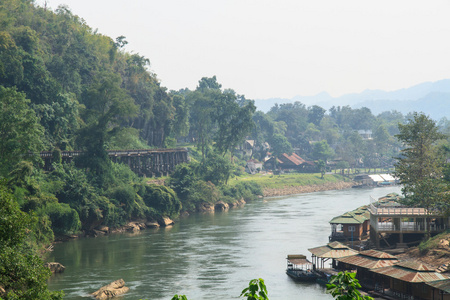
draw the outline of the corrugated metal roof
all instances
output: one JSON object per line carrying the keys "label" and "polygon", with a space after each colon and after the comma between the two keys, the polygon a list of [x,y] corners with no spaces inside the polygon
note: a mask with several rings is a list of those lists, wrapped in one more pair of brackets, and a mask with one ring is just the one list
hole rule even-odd
{"label": "corrugated metal roof", "polygon": [[287,161],[293,164],[298,166],[305,162],[305,160],[301,158],[301,157],[294,153],[293,153],[290,155],[283,153],[280,159],[284,163],[288,162]]}
{"label": "corrugated metal roof", "polygon": [[407,268],[405,268],[399,265],[394,266],[375,269],[370,270],[375,273],[387,276],[401,280],[407,282],[415,283],[422,282],[429,282],[449,279],[448,277],[440,273],[427,271],[417,271]]}
{"label": "corrugated metal roof", "polygon": [[367,250],[359,252],[362,255],[380,259],[392,259],[397,260],[397,257],[394,256],[388,253],[376,250]]}
{"label": "corrugated metal roof", "polygon": [[327,246],[333,249],[350,249],[349,247],[337,241],[333,241],[335,242],[331,242],[326,245]]}
{"label": "corrugated metal roof", "polygon": [[395,181],[395,179],[392,175],[388,174],[380,174],[381,177],[386,181]]}
{"label": "corrugated metal roof", "polygon": [[426,271],[430,272],[435,271],[435,268],[434,268],[419,261],[415,261],[411,260],[409,261],[403,261],[397,264],[398,266],[413,270],[418,271]]}
{"label": "corrugated metal roof", "polygon": [[312,254],[318,257],[323,258],[338,258],[350,256],[358,254],[358,252],[338,242],[333,242],[324,246],[308,249]]}
{"label": "corrugated metal roof", "polygon": [[295,265],[301,266],[301,265],[305,266],[309,266],[312,267],[312,263],[307,259],[306,260],[306,256],[302,255],[288,255],[287,259],[288,261],[289,262]]}
{"label": "corrugated metal roof", "polygon": [[385,180],[379,175],[369,175],[370,178],[375,182],[382,182]]}
{"label": "corrugated metal roof", "polygon": [[432,287],[443,291],[447,293],[450,293],[450,280],[439,280],[441,281],[427,282],[426,284]]}
{"label": "corrugated metal roof", "polygon": [[331,221],[328,222],[331,224],[361,224],[365,221],[370,219],[370,213],[368,210],[369,206],[368,205],[364,205],[352,211],[347,212],[339,216],[334,217]]}
{"label": "corrugated metal roof", "polygon": [[363,214],[356,214],[353,212],[347,212],[342,215],[336,217],[329,221],[330,224],[361,224],[368,220]]}
{"label": "corrugated metal roof", "polygon": [[360,267],[368,269],[374,269],[392,266],[396,264],[399,261],[396,259],[380,259],[368,256],[362,255],[360,252],[360,254],[352,256],[336,259],[340,262],[346,263],[357,267]]}

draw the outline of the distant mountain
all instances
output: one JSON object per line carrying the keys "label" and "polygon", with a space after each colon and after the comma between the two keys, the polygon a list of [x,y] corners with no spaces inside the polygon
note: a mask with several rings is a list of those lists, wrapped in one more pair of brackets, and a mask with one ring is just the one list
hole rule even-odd
{"label": "distant mountain", "polygon": [[446,117],[450,119],[450,79],[446,79],[435,82],[427,82],[416,85],[409,88],[401,89],[389,92],[381,90],[366,90],[360,93],[347,94],[339,97],[332,97],[328,93],[323,92],[314,96],[296,96],[291,99],[272,98],[268,99],[260,99],[254,100],[258,110],[266,112],[275,104],[290,103],[297,101],[301,102],[307,106],[318,105],[328,110],[333,106],[343,106],[348,105],[355,108],[367,107],[376,115],[384,111],[396,110],[404,114],[415,111],[419,112],[423,112],[436,120]]}

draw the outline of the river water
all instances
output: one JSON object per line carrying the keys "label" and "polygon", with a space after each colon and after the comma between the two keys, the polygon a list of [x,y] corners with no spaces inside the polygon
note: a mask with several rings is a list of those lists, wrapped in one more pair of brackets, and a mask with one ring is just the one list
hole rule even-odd
{"label": "river water", "polygon": [[378,198],[392,192],[400,193],[400,186],[374,189],[354,189],[320,192],[262,199],[251,202],[241,208],[212,214],[198,214],[183,218],[172,227],[156,229],[148,229],[136,234],[125,233],[93,238],[83,238],[55,245],[54,250],[50,255],[50,261],[58,261],[67,267],[64,273],[52,276],[48,286],[53,290],[64,290],[67,299],[86,299],[93,292],[102,286],[120,278],[124,279],[130,291],[119,299],[127,299],[170,300],[174,294],[185,294],[190,300],[213,299],[238,299],[241,292],[252,278],[264,278],[271,300],[300,299],[334,299],[326,293],[323,286],[313,283],[298,283],[291,280],[285,273],[287,254],[304,254],[311,257],[307,249],[327,244],[331,229],[328,221],[334,217],[348,211],[369,203],[369,197]]}

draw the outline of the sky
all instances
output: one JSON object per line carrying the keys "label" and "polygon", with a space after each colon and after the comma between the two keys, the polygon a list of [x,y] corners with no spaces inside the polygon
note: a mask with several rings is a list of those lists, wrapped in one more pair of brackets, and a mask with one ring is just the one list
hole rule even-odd
{"label": "sky", "polygon": [[450,78],[450,0],[379,0],[375,1],[351,0],[144,0],[36,0],[37,4],[55,9],[62,4],[67,5],[72,12],[84,19],[91,28],[114,39],[119,36],[125,36],[128,42],[125,51],[136,53],[150,59],[150,70],[155,73],[163,86],[175,90],[183,88],[195,89],[200,78],[216,76],[224,88],[231,88],[248,99],[289,98],[296,96],[312,96],[324,91],[335,97],[350,93],[359,93],[366,89],[379,89],[389,91],[406,88],[420,83]]}

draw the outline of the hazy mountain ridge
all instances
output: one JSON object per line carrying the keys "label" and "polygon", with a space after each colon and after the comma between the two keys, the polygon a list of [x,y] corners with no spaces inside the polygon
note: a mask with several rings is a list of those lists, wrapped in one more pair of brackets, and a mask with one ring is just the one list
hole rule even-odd
{"label": "hazy mountain ridge", "polygon": [[314,96],[296,96],[291,99],[274,98],[266,99],[260,99],[254,100],[258,110],[265,112],[269,111],[274,104],[291,103],[298,101],[303,103],[307,106],[318,105],[328,110],[333,106],[343,106],[348,105],[353,108],[368,107],[374,114],[378,114],[384,111],[396,110],[406,114],[413,111],[419,111],[429,115],[434,119],[438,120],[444,117],[450,118],[450,79],[446,79],[435,82],[426,82],[411,87],[388,92],[381,90],[371,90],[367,89],[360,93],[347,94],[339,97],[333,97],[325,92],[320,93]]}

